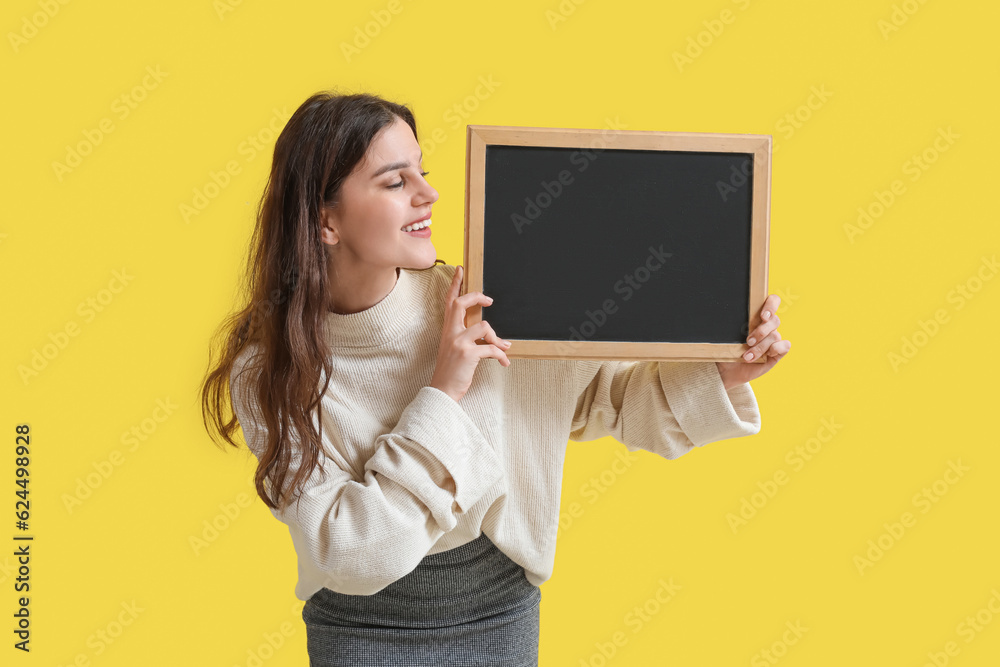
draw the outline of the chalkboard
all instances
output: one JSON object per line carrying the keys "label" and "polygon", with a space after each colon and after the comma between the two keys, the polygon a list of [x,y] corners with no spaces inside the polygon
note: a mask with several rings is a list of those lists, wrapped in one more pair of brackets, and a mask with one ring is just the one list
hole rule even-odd
{"label": "chalkboard", "polygon": [[495,299],[491,306],[467,311],[467,326],[485,318],[500,337],[515,341],[507,357],[619,359],[740,360],[748,332],[759,323],[759,311],[767,294],[771,135],[725,134],[470,125],[467,129],[465,271],[463,292],[481,291]]}

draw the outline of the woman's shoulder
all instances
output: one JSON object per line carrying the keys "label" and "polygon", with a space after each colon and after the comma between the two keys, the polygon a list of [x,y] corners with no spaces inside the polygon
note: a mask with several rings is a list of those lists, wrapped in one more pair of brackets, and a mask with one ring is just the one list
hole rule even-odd
{"label": "woman's shoulder", "polygon": [[429,292],[436,295],[443,297],[450,285],[457,267],[453,265],[445,263],[437,263],[425,269],[407,269],[413,276],[417,280],[425,283]]}

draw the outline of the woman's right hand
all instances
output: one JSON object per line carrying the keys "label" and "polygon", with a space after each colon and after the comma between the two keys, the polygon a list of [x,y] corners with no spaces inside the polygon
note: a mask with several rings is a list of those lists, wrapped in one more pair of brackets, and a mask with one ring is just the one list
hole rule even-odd
{"label": "woman's right hand", "polygon": [[[498,337],[490,325],[484,320],[468,328],[464,326],[466,310],[474,305],[489,306],[493,299],[480,292],[471,292],[458,297],[464,268],[459,264],[454,272],[453,281],[446,296],[446,303],[440,345],[435,369],[430,385],[446,393],[458,402],[469,389],[474,372],[480,359],[488,357],[496,358],[504,367],[509,366],[510,362],[505,353],[512,344]],[[486,339],[484,344],[477,344],[477,339]]]}

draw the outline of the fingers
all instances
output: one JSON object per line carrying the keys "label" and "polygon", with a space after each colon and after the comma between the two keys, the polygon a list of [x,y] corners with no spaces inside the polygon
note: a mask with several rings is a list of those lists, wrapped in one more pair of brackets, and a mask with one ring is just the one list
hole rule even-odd
{"label": "fingers", "polygon": [[780,333],[776,330],[769,333],[761,340],[754,345],[750,346],[750,349],[743,354],[743,359],[747,361],[751,361],[758,358],[763,354],[775,343],[781,340]]}
{"label": "fingers", "polygon": [[486,346],[476,346],[487,351],[482,357],[491,357],[496,358],[501,365],[505,367],[509,367],[511,363],[504,352],[493,345]]}
{"label": "fingers", "polygon": [[[453,335],[452,340],[457,343],[468,353],[480,358],[489,357],[496,358],[503,366],[509,366],[510,362],[503,350],[509,349],[510,343],[499,337],[488,323],[483,320],[469,327],[465,327],[465,311],[474,305],[489,306],[494,300],[480,292],[472,292],[463,295],[459,294],[464,267],[458,265],[453,275],[452,282],[446,297],[445,325]],[[482,346],[477,343],[481,338],[486,342]]]}
{"label": "fingers", "polygon": [[760,310],[761,322],[748,336],[745,344],[751,347],[742,357],[748,361],[758,358],[766,352],[773,343],[781,340],[780,335],[776,332],[781,320],[775,312],[780,304],[780,296],[771,293],[765,300]]}
{"label": "fingers", "polygon": [[451,333],[456,336],[461,334],[466,328],[466,310],[475,305],[484,306],[488,306],[492,304],[492,299],[484,295],[480,292],[471,292],[456,298],[452,303],[449,312],[446,314],[447,324]]}
{"label": "fingers", "polygon": [[791,345],[790,341],[786,340],[783,340],[771,345],[767,352],[769,359],[779,360],[785,356],[790,349]]}
{"label": "fingers", "polygon": [[495,345],[499,348],[504,350],[509,347],[510,342],[499,337],[486,320],[481,321],[469,327],[463,335],[469,338],[473,342],[483,339],[486,343]]}
{"label": "fingers", "polygon": [[[486,321],[483,320],[467,328],[462,335],[466,342],[473,343],[480,358],[490,356],[498,359],[504,367],[510,364],[505,352],[510,347],[510,342],[500,338]],[[486,340],[483,346],[475,342],[480,339]]]}
{"label": "fingers", "polygon": [[456,269],[453,275],[453,279],[447,295],[447,300],[448,306],[459,294],[463,272],[463,268],[460,264]]}
{"label": "fingers", "polygon": [[463,267],[457,266],[454,272],[452,282],[446,295],[445,302],[445,308],[444,327],[450,329],[454,329],[456,323],[455,320],[456,317],[454,305],[460,290],[461,278],[463,271]]}
{"label": "fingers", "polygon": [[772,310],[768,320],[764,321],[751,332],[746,341],[747,345],[753,346],[761,341],[772,332],[777,330],[780,323],[780,319]]}
{"label": "fingers", "polygon": [[780,297],[775,294],[771,294],[766,298],[761,310],[761,315],[762,321],[769,322],[771,318],[776,312],[780,303]]}
{"label": "fingers", "polygon": [[464,268],[459,265],[456,269],[446,299],[446,308],[444,325],[448,330],[457,335],[464,330],[466,310],[474,305],[487,306],[492,303],[492,298],[486,296],[480,292],[472,292],[459,296],[459,292]]}
{"label": "fingers", "polygon": [[456,298],[454,301],[455,306],[460,308],[462,312],[475,305],[489,306],[493,301],[492,297],[489,297],[478,291],[468,293]]}
{"label": "fingers", "polygon": [[772,368],[787,354],[790,349],[790,341],[782,340],[770,346],[767,351],[763,366],[762,374],[767,372]]}

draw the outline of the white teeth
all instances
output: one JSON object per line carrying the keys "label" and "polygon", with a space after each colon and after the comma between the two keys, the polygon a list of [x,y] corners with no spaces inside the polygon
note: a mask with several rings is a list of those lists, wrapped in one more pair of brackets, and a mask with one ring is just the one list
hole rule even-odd
{"label": "white teeth", "polygon": [[406,232],[414,231],[430,226],[431,222],[431,218],[402,228],[403,231]]}

